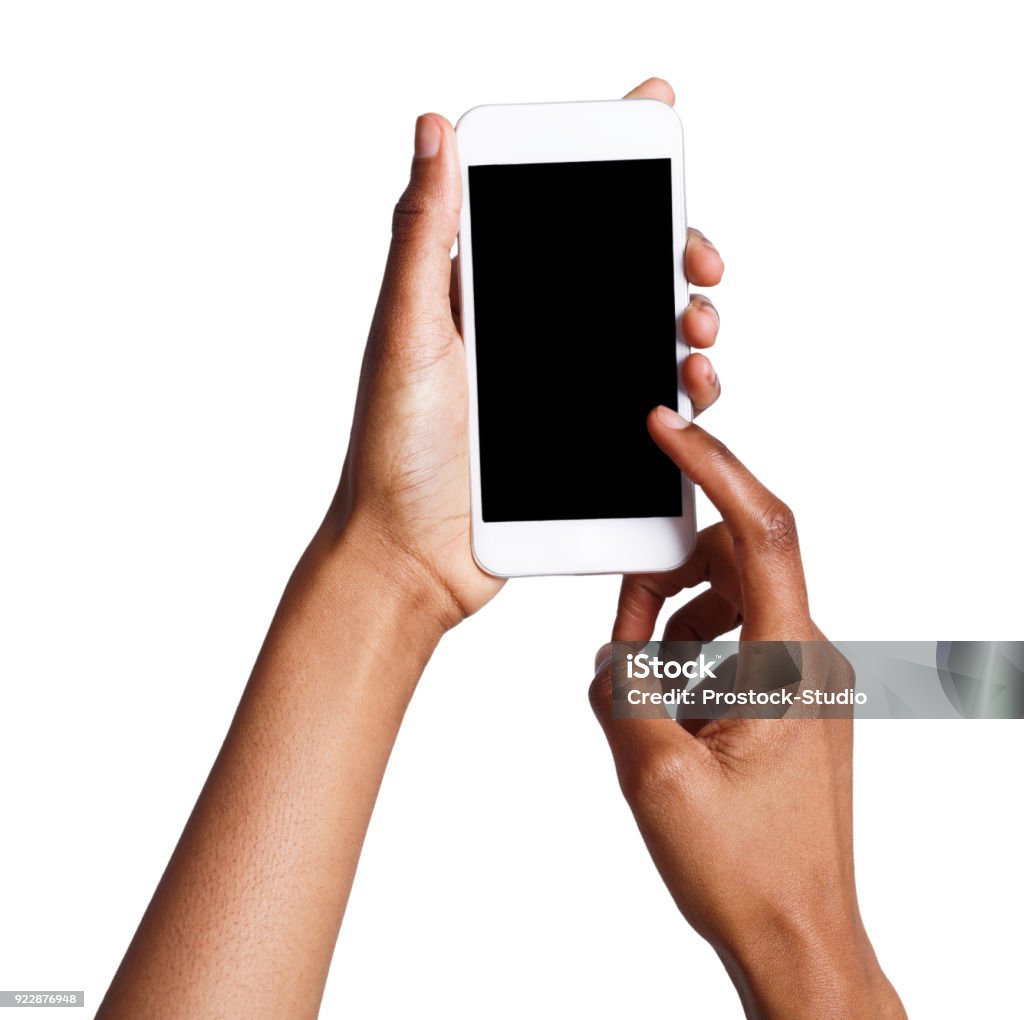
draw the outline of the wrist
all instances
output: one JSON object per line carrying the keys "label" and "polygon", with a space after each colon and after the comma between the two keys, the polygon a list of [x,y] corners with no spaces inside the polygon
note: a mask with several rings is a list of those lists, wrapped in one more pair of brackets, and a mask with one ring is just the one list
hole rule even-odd
{"label": "wrist", "polygon": [[766,924],[750,927],[742,937],[715,947],[738,991],[748,1017],[758,1020],[811,1020],[855,1020],[867,1016],[886,1020],[906,1017],[900,1000],[879,964],[855,908],[852,912],[838,912],[821,923],[803,918],[777,918]]}
{"label": "wrist", "polygon": [[329,515],[314,537],[303,557],[335,592],[336,596],[351,602],[368,603],[380,611],[381,617],[396,618],[405,632],[431,651],[446,631],[461,621],[462,615],[440,580],[425,563],[390,538],[376,522],[354,511],[341,519]]}

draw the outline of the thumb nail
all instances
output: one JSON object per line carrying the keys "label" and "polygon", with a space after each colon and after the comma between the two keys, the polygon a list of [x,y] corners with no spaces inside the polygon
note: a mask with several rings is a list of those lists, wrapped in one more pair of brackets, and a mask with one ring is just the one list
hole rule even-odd
{"label": "thumb nail", "polygon": [[418,158],[430,158],[436,156],[439,150],[441,142],[441,128],[437,121],[430,115],[422,115],[417,119],[415,132],[414,155]]}

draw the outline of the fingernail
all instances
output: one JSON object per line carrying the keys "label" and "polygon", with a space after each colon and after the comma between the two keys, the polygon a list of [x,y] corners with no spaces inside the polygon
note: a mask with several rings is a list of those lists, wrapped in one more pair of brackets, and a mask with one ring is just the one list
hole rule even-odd
{"label": "fingernail", "polygon": [[712,364],[708,361],[706,372],[706,378],[709,385],[714,386],[717,384],[718,380],[717,373]]}
{"label": "fingernail", "polygon": [[690,424],[674,410],[666,406],[662,405],[656,409],[656,414],[660,422],[667,427],[676,430],[682,430]]}
{"label": "fingernail", "polygon": [[436,156],[439,151],[442,135],[440,126],[434,118],[428,115],[422,115],[417,119],[415,132],[414,155],[418,158],[430,158]]}
{"label": "fingernail", "polygon": [[611,659],[613,646],[610,642],[603,644],[596,654],[594,667],[596,673],[601,672],[607,666]]}
{"label": "fingernail", "polygon": [[711,319],[715,328],[716,332],[720,325],[720,319],[717,310],[710,300],[701,294],[694,294],[691,299],[694,308]]}
{"label": "fingernail", "polygon": [[717,249],[713,243],[705,236],[701,233],[701,240],[704,246],[717,253]]}

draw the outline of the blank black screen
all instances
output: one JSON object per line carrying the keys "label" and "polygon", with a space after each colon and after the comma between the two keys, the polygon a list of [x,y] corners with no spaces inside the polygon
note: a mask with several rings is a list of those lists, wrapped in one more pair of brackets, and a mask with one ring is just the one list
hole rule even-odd
{"label": "blank black screen", "polygon": [[657,403],[677,408],[677,372],[670,158],[584,162],[470,166],[469,172],[482,502],[482,517],[486,522],[681,516],[682,505],[680,473],[650,439],[644,419]]}

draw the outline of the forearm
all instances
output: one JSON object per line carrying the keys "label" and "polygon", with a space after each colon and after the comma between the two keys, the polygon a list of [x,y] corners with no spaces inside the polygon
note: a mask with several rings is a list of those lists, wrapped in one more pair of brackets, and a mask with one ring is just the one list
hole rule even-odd
{"label": "forearm", "polygon": [[222,748],[184,832],[99,1013],[98,1018],[236,1016],[286,1018],[315,1016],[370,815],[397,730],[418,678],[443,629],[412,568],[406,572],[353,526],[336,537],[319,534],[292,576]]}

